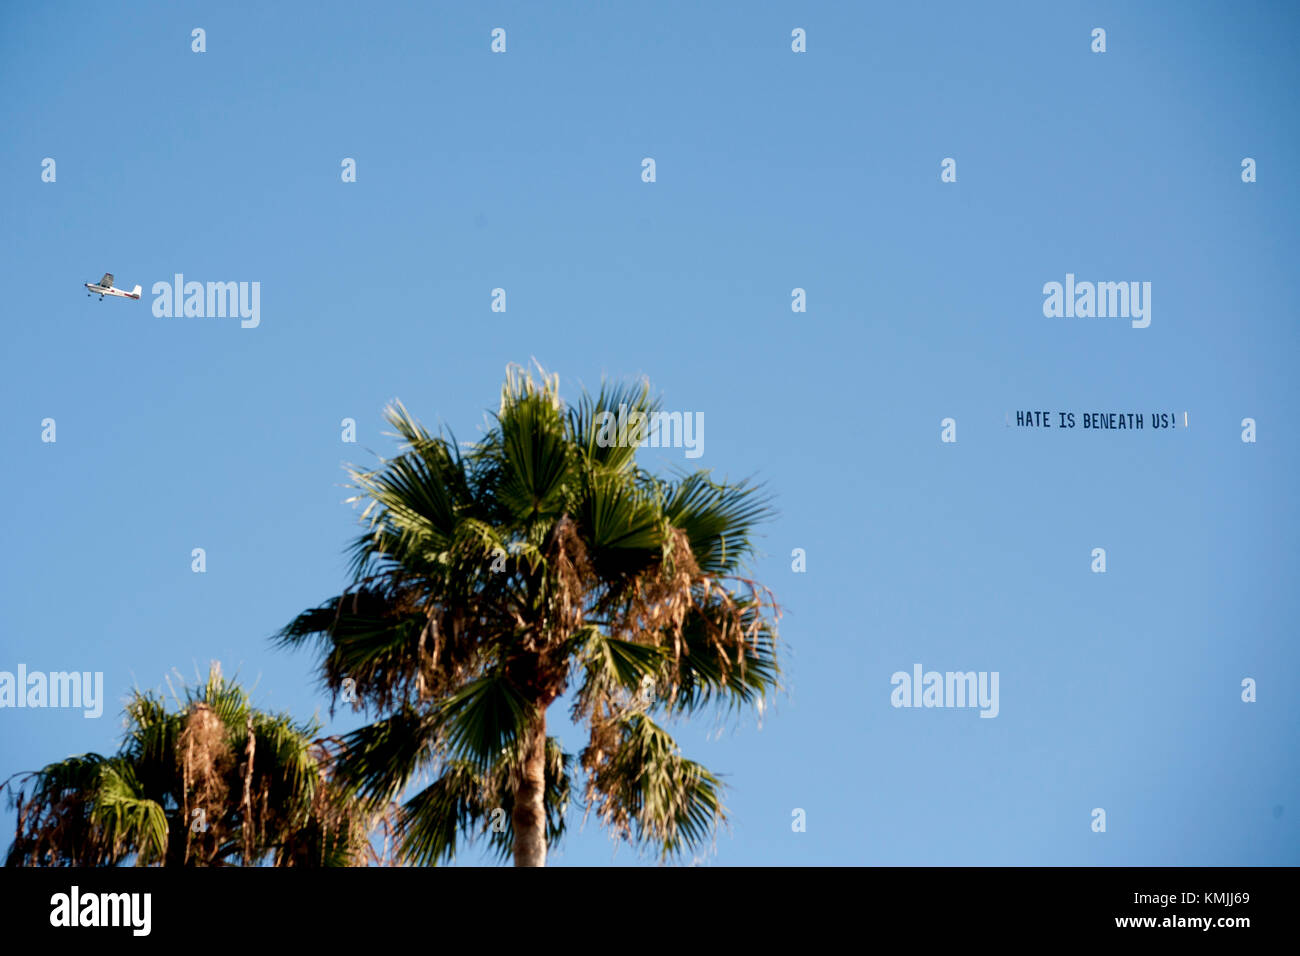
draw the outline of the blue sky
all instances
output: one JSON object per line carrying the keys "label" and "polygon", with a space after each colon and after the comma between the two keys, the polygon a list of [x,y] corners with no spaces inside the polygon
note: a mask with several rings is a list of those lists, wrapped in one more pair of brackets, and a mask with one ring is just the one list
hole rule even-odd
{"label": "blue sky", "polygon": [[[763,719],[678,725],[683,750],[726,778],[732,821],[707,861],[716,864],[1300,864],[1296,450],[1295,180],[1298,16],[1290,4],[566,4],[287,5],[151,3],[85,8],[65,3],[5,7],[0,16],[0,197],[7,270],[0,438],[5,446],[0,669],[103,671],[110,702],[99,721],[70,710],[0,710],[0,778],[73,753],[117,747],[122,696],[218,660],[252,684],[260,707],[326,714],[311,655],[273,650],[268,635],[345,584],[345,546],[357,531],[340,466],[392,450],[379,414],[392,398],[469,441],[497,399],[507,363],[541,362],[571,398],[602,379],[648,376],[667,408],[704,413],[705,455],[645,449],[644,464],[764,480],[778,507],[753,570],[782,601],[787,691]],[[1000,712],[891,707],[891,676],[913,667],[1000,673]],[[1070,273],[1082,281],[1150,281],[1153,321],[1044,317],[1042,286]],[[153,316],[151,286],[178,273],[193,281],[260,282],[260,322]],[[1144,431],[1007,428],[1015,409],[1147,413]],[[578,813],[554,865],[639,862]],[[143,301],[88,299],[79,285],[109,271]],[[1151,431],[1153,411],[1188,412],[1188,429]],[[358,444],[340,442],[342,418],[356,418]],[[492,28],[507,30],[507,53],[489,52]],[[1092,28],[1107,29],[1107,52],[1090,52]],[[193,547],[207,550],[207,573],[190,572]],[[1242,158],[1257,160],[1258,182],[1241,182]],[[957,160],[957,182],[939,181],[944,157]],[[357,183],[341,182],[342,158],[356,159]],[[41,442],[42,419],[57,420],[57,443]],[[491,312],[491,289],[506,289],[507,312]],[[791,52],[793,28],[807,30],[807,53]],[[807,572],[791,571],[791,549],[806,549]],[[1095,547],[1106,548],[1107,573],[1090,571]],[[791,312],[793,288],[806,289],[807,312]],[[1106,833],[1090,829],[1094,807],[1107,810]],[[641,181],[642,158],[656,159],[656,182]],[[1257,680],[1258,701],[1240,700],[1245,677]],[[193,28],[206,30],[206,53],[191,52]],[[1244,417],[1256,419],[1257,442],[1241,441]]]}

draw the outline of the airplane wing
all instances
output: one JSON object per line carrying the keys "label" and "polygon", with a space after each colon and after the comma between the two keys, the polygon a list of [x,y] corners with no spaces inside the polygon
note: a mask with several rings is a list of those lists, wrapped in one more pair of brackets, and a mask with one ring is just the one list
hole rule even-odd
{"label": "airplane wing", "polygon": [[106,273],[100,281],[99,286],[107,288],[112,287],[114,278],[112,274],[108,274]]}

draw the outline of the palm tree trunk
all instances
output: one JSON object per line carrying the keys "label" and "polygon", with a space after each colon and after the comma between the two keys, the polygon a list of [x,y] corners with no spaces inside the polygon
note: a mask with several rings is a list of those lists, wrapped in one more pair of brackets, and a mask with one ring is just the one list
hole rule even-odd
{"label": "palm tree trunk", "polygon": [[532,727],[526,749],[521,783],[516,793],[512,818],[514,841],[514,866],[545,867],[546,850],[545,827],[545,758],[546,736],[545,712],[541,710]]}

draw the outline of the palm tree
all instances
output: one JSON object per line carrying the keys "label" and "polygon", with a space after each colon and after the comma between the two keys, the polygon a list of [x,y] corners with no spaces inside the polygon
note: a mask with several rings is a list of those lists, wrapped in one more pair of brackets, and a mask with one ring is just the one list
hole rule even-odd
{"label": "palm tree", "polygon": [[349,798],[330,780],[331,741],[313,739],[320,727],[252,709],[245,690],[223,678],[215,661],[204,685],[186,689],[181,708],[169,713],[161,696],[134,691],[126,706],[127,726],[121,749],[111,757],[87,752],[6,781],[19,816],[15,838],[6,858],[7,866],[106,866],[123,864],[181,866],[251,865],[268,861],[277,866],[353,865],[374,856],[368,840],[375,813]]}
{"label": "palm tree", "polygon": [[[349,469],[367,527],[352,547],[354,581],[342,594],[298,616],[276,636],[286,646],[316,643],[323,655],[322,682],[377,718],[344,738],[337,773],[349,792],[378,805],[397,799],[418,774],[432,780],[401,806],[395,824],[398,858],[420,866],[453,858],[459,837],[486,838],[498,857],[522,866],[544,866],[547,846],[561,836],[577,772],[585,778],[582,803],[620,838],[657,846],[663,859],[698,848],[725,817],[719,780],[704,767],[686,758],[656,717],[674,717],[713,704],[761,706],[778,687],[776,606],[769,591],[739,572],[751,552],[751,531],[770,511],[748,483],[717,483],[702,471],[665,481],[637,467],[634,454],[648,416],[659,411],[647,385],[607,387],[566,409],[559,397],[558,376],[540,380],[512,365],[484,439],[463,449],[450,434],[432,435],[397,402],[385,411],[404,447],[374,470]],[[572,718],[590,731],[587,746],[574,758],[547,734],[546,709],[572,687]]]}

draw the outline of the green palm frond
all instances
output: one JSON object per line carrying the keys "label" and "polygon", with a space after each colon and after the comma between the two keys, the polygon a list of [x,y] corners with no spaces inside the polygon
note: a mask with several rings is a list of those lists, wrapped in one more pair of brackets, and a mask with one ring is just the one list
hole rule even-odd
{"label": "green palm frond", "polygon": [[721,484],[711,481],[706,473],[700,472],[686,477],[675,486],[664,505],[664,514],[672,525],[685,531],[690,540],[697,563],[705,573],[718,574],[733,572],[752,551],[751,536],[756,525],[771,516],[769,501],[760,495],[760,489],[743,482],[735,484]]}
{"label": "green palm frond", "polygon": [[612,435],[608,424],[631,420],[635,414],[647,417],[660,409],[660,402],[651,398],[649,384],[644,382],[637,384],[604,384],[596,397],[586,394],[568,411],[567,422],[569,434],[586,461],[597,468],[618,472],[626,472],[634,466],[637,445],[630,441],[619,441],[620,437],[631,438],[636,436],[618,436],[616,423]]}
{"label": "green palm frond", "polygon": [[594,744],[584,751],[583,761],[588,770],[588,800],[605,824],[618,836],[658,845],[663,859],[701,848],[725,817],[719,781],[704,766],[682,757],[673,738],[642,713],[616,718],[610,729],[614,746],[607,753]]}
{"label": "green palm frond", "polygon": [[451,753],[481,771],[485,771],[495,763],[503,749],[513,748],[523,739],[534,716],[534,708],[504,674],[493,673],[472,681],[446,699],[439,708],[436,719]]}
{"label": "green palm frond", "polygon": [[414,774],[434,757],[438,741],[437,720],[408,707],[345,735],[336,765],[338,780],[348,793],[355,794],[372,806],[392,800],[403,789]]}
{"label": "green palm frond", "polygon": [[472,829],[475,822],[484,816],[489,800],[482,780],[466,762],[456,762],[449,765],[438,779],[408,800],[400,809],[396,831],[399,839],[399,855],[406,861],[417,866],[432,866],[454,858],[459,833]]}
{"label": "green palm frond", "polygon": [[[687,651],[672,665],[677,671],[664,682],[673,688],[672,706],[675,711],[693,711],[722,700],[730,711],[748,705],[763,706],[767,698],[779,691],[780,670],[777,656],[778,642],[770,623],[761,613],[761,608],[752,600],[738,601],[743,632],[753,628],[754,633],[728,648],[720,648],[712,636],[723,622],[719,621],[709,626],[710,616],[724,617],[715,604],[688,618],[682,631]],[[726,612],[724,621],[731,623],[730,612]]]}
{"label": "green palm frond", "polygon": [[284,647],[301,645],[313,640],[324,653],[323,681],[328,688],[337,693],[345,678],[353,678],[362,695],[378,697],[385,702],[405,696],[419,680],[417,652],[421,636],[428,624],[428,613],[412,605],[406,594],[389,589],[364,586],[300,614],[273,638]]}
{"label": "green palm frond", "polygon": [[573,716],[575,720],[600,712],[602,705],[611,704],[619,691],[639,693],[648,681],[659,684],[671,659],[665,648],[610,637],[591,625],[575,635],[574,661],[581,673],[579,689],[574,701]]}
{"label": "green palm frond", "polygon": [[[593,560],[630,561],[624,568],[636,569],[644,566],[646,562],[662,545],[664,538],[664,518],[654,500],[640,487],[626,480],[625,476],[606,473],[596,473],[588,478],[578,510],[578,517],[589,539]],[[628,551],[641,552],[629,556]]]}
{"label": "green palm frond", "polygon": [[498,415],[501,479],[495,496],[514,521],[524,522],[544,516],[558,517],[563,508],[566,482],[570,480],[574,458],[572,448],[566,438],[561,412],[548,395],[534,391],[512,397]]}
{"label": "green palm frond", "polygon": [[165,855],[168,839],[168,823],[165,811],[159,802],[147,798],[129,763],[121,760],[112,760],[101,764],[99,778],[94,790],[90,820],[102,833],[102,839],[111,849],[112,856],[117,860],[134,851],[140,866],[161,862]]}

